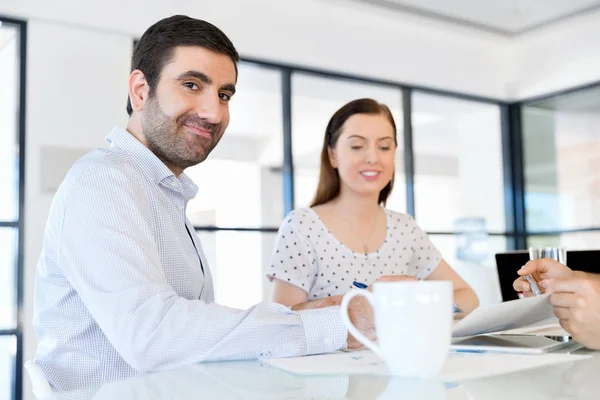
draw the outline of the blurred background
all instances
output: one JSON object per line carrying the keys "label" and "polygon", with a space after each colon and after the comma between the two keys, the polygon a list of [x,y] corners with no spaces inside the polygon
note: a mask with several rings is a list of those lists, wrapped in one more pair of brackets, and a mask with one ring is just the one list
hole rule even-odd
{"label": "blurred background", "polygon": [[327,119],[343,104],[359,97],[371,97],[390,106],[399,130],[395,189],[387,207],[413,215],[450,264],[474,287],[484,304],[500,301],[494,254],[534,246],[564,246],[570,249],[596,249],[600,240],[600,209],[595,208],[600,193],[600,0],[507,0],[500,2],[469,0],[267,0],[173,1],[0,0],[0,332],[0,399],[32,399],[28,380],[23,378],[22,363],[33,356],[37,342],[31,325],[34,275],[50,203],[57,188],[73,162],[91,149],[105,146],[105,137],[113,125],[126,126],[125,106],[130,59],[135,41],[154,21],[175,14],[185,14],[215,23],[231,38],[242,56],[237,93],[231,104],[231,124],[222,141],[207,161],[187,171],[201,189],[188,208],[213,270],[217,302],[233,307],[245,308],[269,297],[270,285],[264,277],[280,221],[291,209],[308,205],[316,187],[320,149]]}

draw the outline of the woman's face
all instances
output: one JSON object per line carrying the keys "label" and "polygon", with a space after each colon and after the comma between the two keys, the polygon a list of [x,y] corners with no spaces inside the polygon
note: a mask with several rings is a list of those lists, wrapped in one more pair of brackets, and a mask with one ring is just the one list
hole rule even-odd
{"label": "woman's face", "polygon": [[332,166],[338,170],[342,186],[341,191],[348,190],[361,195],[377,195],[389,183],[393,176],[395,168],[395,153],[396,149],[393,126],[383,114],[355,114],[348,119],[341,128],[342,132],[334,148],[329,148],[329,154]]}

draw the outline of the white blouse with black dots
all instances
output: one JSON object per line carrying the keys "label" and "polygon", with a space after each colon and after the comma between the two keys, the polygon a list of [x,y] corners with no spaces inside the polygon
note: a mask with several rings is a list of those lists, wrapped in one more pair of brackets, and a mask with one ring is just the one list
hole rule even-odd
{"label": "white blouse with black dots", "polygon": [[275,248],[267,274],[269,280],[278,279],[287,282],[307,292],[309,300],[342,294],[353,288],[353,281],[370,284],[382,275],[411,275],[424,280],[439,264],[442,258],[440,253],[425,233],[410,216],[385,209],[387,231],[385,241],[377,251],[367,254],[352,251],[344,245],[329,232],[316,213],[311,208],[301,208],[293,211],[286,217],[279,230]]}

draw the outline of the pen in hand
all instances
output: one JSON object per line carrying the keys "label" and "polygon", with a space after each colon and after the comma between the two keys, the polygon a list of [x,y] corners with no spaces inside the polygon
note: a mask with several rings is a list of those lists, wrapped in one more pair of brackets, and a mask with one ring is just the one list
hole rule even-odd
{"label": "pen in hand", "polygon": [[534,278],[530,275],[526,275],[522,277],[526,280],[529,284],[534,295],[537,296],[541,295],[541,292]]}

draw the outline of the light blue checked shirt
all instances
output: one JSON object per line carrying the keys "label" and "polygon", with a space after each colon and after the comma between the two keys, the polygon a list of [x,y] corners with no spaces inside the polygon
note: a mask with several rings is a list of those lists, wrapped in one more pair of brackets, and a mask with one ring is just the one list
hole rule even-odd
{"label": "light blue checked shirt", "polygon": [[264,357],[294,356],[328,352],[345,348],[347,332],[341,319],[339,307],[296,312],[276,303],[261,303],[245,311],[225,307],[214,303],[213,285],[209,267],[193,227],[185,216],[186,203],[197,194],[197,187],[184,173],[178,178],[149,150],[124,129],[114,128],[107,138],[111,147],[94,151],[77,161],[65,178],[54,199],[45,231],[43,250],[37,266],[35,288],[34,327],[38,337],[38,347],[35,360],[55,390],[69,390],[99,385],[108,381],[204,361],[253,359]]}

